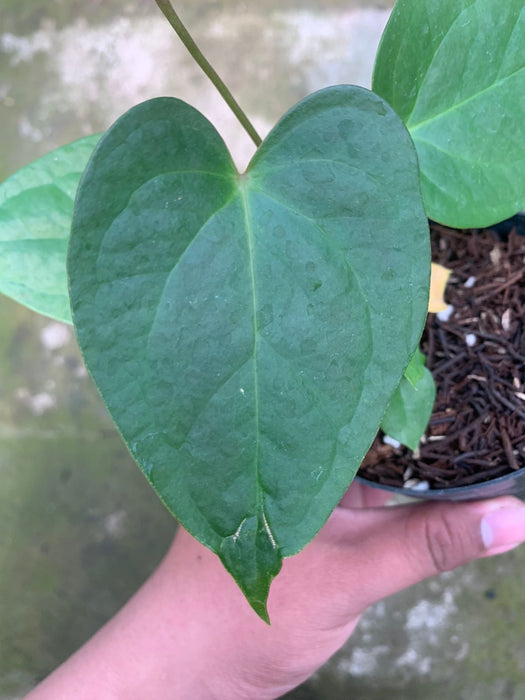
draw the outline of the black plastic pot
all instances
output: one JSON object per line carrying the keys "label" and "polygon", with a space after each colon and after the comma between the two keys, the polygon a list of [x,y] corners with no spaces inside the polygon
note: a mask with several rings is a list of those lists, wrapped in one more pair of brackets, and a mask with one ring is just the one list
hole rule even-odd
{"label": "black plastic pot", "polygon": [[[449,501],[462,501],[486,499],[506,495],[510,495],[518,497],[525,501],[525,467],[506,475],[473,485],[438,489],[421,490],[383,485],[360,476],[356,477],[357,481],[363,484],[401,495],[424,500]],[[525,235],[525,212],[520,212],[511,218],[490,228],[496,231],[501,239],[505,240],[511,230],[515,230],[521,235]]]}
{"label": "black plastic pot", "polygon": [[477,484],[443,489],[429,489],[425,491],[407,488],[387,486],[358,476],[356,480],[365,485],[389,491],[401,495],[425,500],[448,501],[457,501],[480,500],[506,495],[512,495],[525,500],[525,467],[509,474]]}

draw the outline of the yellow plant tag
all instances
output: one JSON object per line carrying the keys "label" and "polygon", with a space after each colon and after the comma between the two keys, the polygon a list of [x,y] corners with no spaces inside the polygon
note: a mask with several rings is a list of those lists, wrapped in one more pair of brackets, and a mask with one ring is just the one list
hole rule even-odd
{"label": "yellow plant tag", "polygon": [[437,313],[446,309],[448,305],[446,303],[444,299],[444,294],[447,282],[451,272],[449,269],[436,263],[431,263],[431,279],[430,284],[429,307],[428,309],[429,313]]}

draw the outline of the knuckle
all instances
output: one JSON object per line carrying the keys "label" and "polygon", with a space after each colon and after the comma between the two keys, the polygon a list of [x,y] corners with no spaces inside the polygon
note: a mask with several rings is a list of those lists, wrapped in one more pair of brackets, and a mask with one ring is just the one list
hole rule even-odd
{"label": "knuckle", "polygon": [[[450,570],[461,564],[463,559],[461,543],[459,538],[448,517],[442,517],[438,518],[424,518],[423,533],[430,560],[433,567],[437,573],[445,572]],[[460,550],[458,553],[458,546]]]}
{"label": "knuckle", "polygon": [[413,563],[428,575],[449,571],[477,556],[479,547],[473,536],[464,512],[458,512],[453,505],[447,506],[433,504],[414,508],[407,522],[407,537],[412,546],[407,547],[407,553]]}

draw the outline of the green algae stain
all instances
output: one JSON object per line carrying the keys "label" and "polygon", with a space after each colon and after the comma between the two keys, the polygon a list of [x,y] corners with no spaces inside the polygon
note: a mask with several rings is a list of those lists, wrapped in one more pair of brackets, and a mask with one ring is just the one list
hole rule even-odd
{"label": "green algae stain", "polygon": [[[175,522],[160,504],[128,454],[112,424],[90,379],[82,371],[78,350],[72,338],[56,351],[42,346],[41,333],[50,322],[4,298],[0,298],[0,384],[3,390],[0,399],[0,589],[0,698],[18,696],[65,659],[125,602],[157,564],[170,542]],[[32,399],[44,391],[54,400],[42,414],[35,413]]]}
{"label": "green algae stain", "polygon": [[[508,693],[514,693],[516,687],[525,682],[525,592],[523,584],[525,572],[525,547],[494,558],[482,560],[469,565],[475,573],[470,582],[470,588],[465,588],[456,601],[460,610],[464,636],[470,647],[461,667],[462,686],[473,688],[485,683],[487,692],[491,685],[505,682],[515,689]],[[499,697],[521,698],[525,695],[506,694]]]}

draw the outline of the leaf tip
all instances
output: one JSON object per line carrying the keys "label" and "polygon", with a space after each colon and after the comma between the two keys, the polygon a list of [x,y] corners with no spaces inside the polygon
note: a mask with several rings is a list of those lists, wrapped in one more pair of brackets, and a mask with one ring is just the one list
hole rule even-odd
{"label": "leaf tip", "polygon": [[273,535],[269,529],[266,517],[262,513],[262,517],[252,516],[243,518],[235,533],[223,539],[218,552],[219,557],[240,588],[251,607],[264,622],[270,624],[267,602],[271,583],[282,567],[282,557]]}
{"label": "leaf tip", "polygon": [[260,600],[250,599],[246,594],[246,598],[252,608],[255,612],[267,625],[271,626],[271,624],[267,606],[267,600]]}

